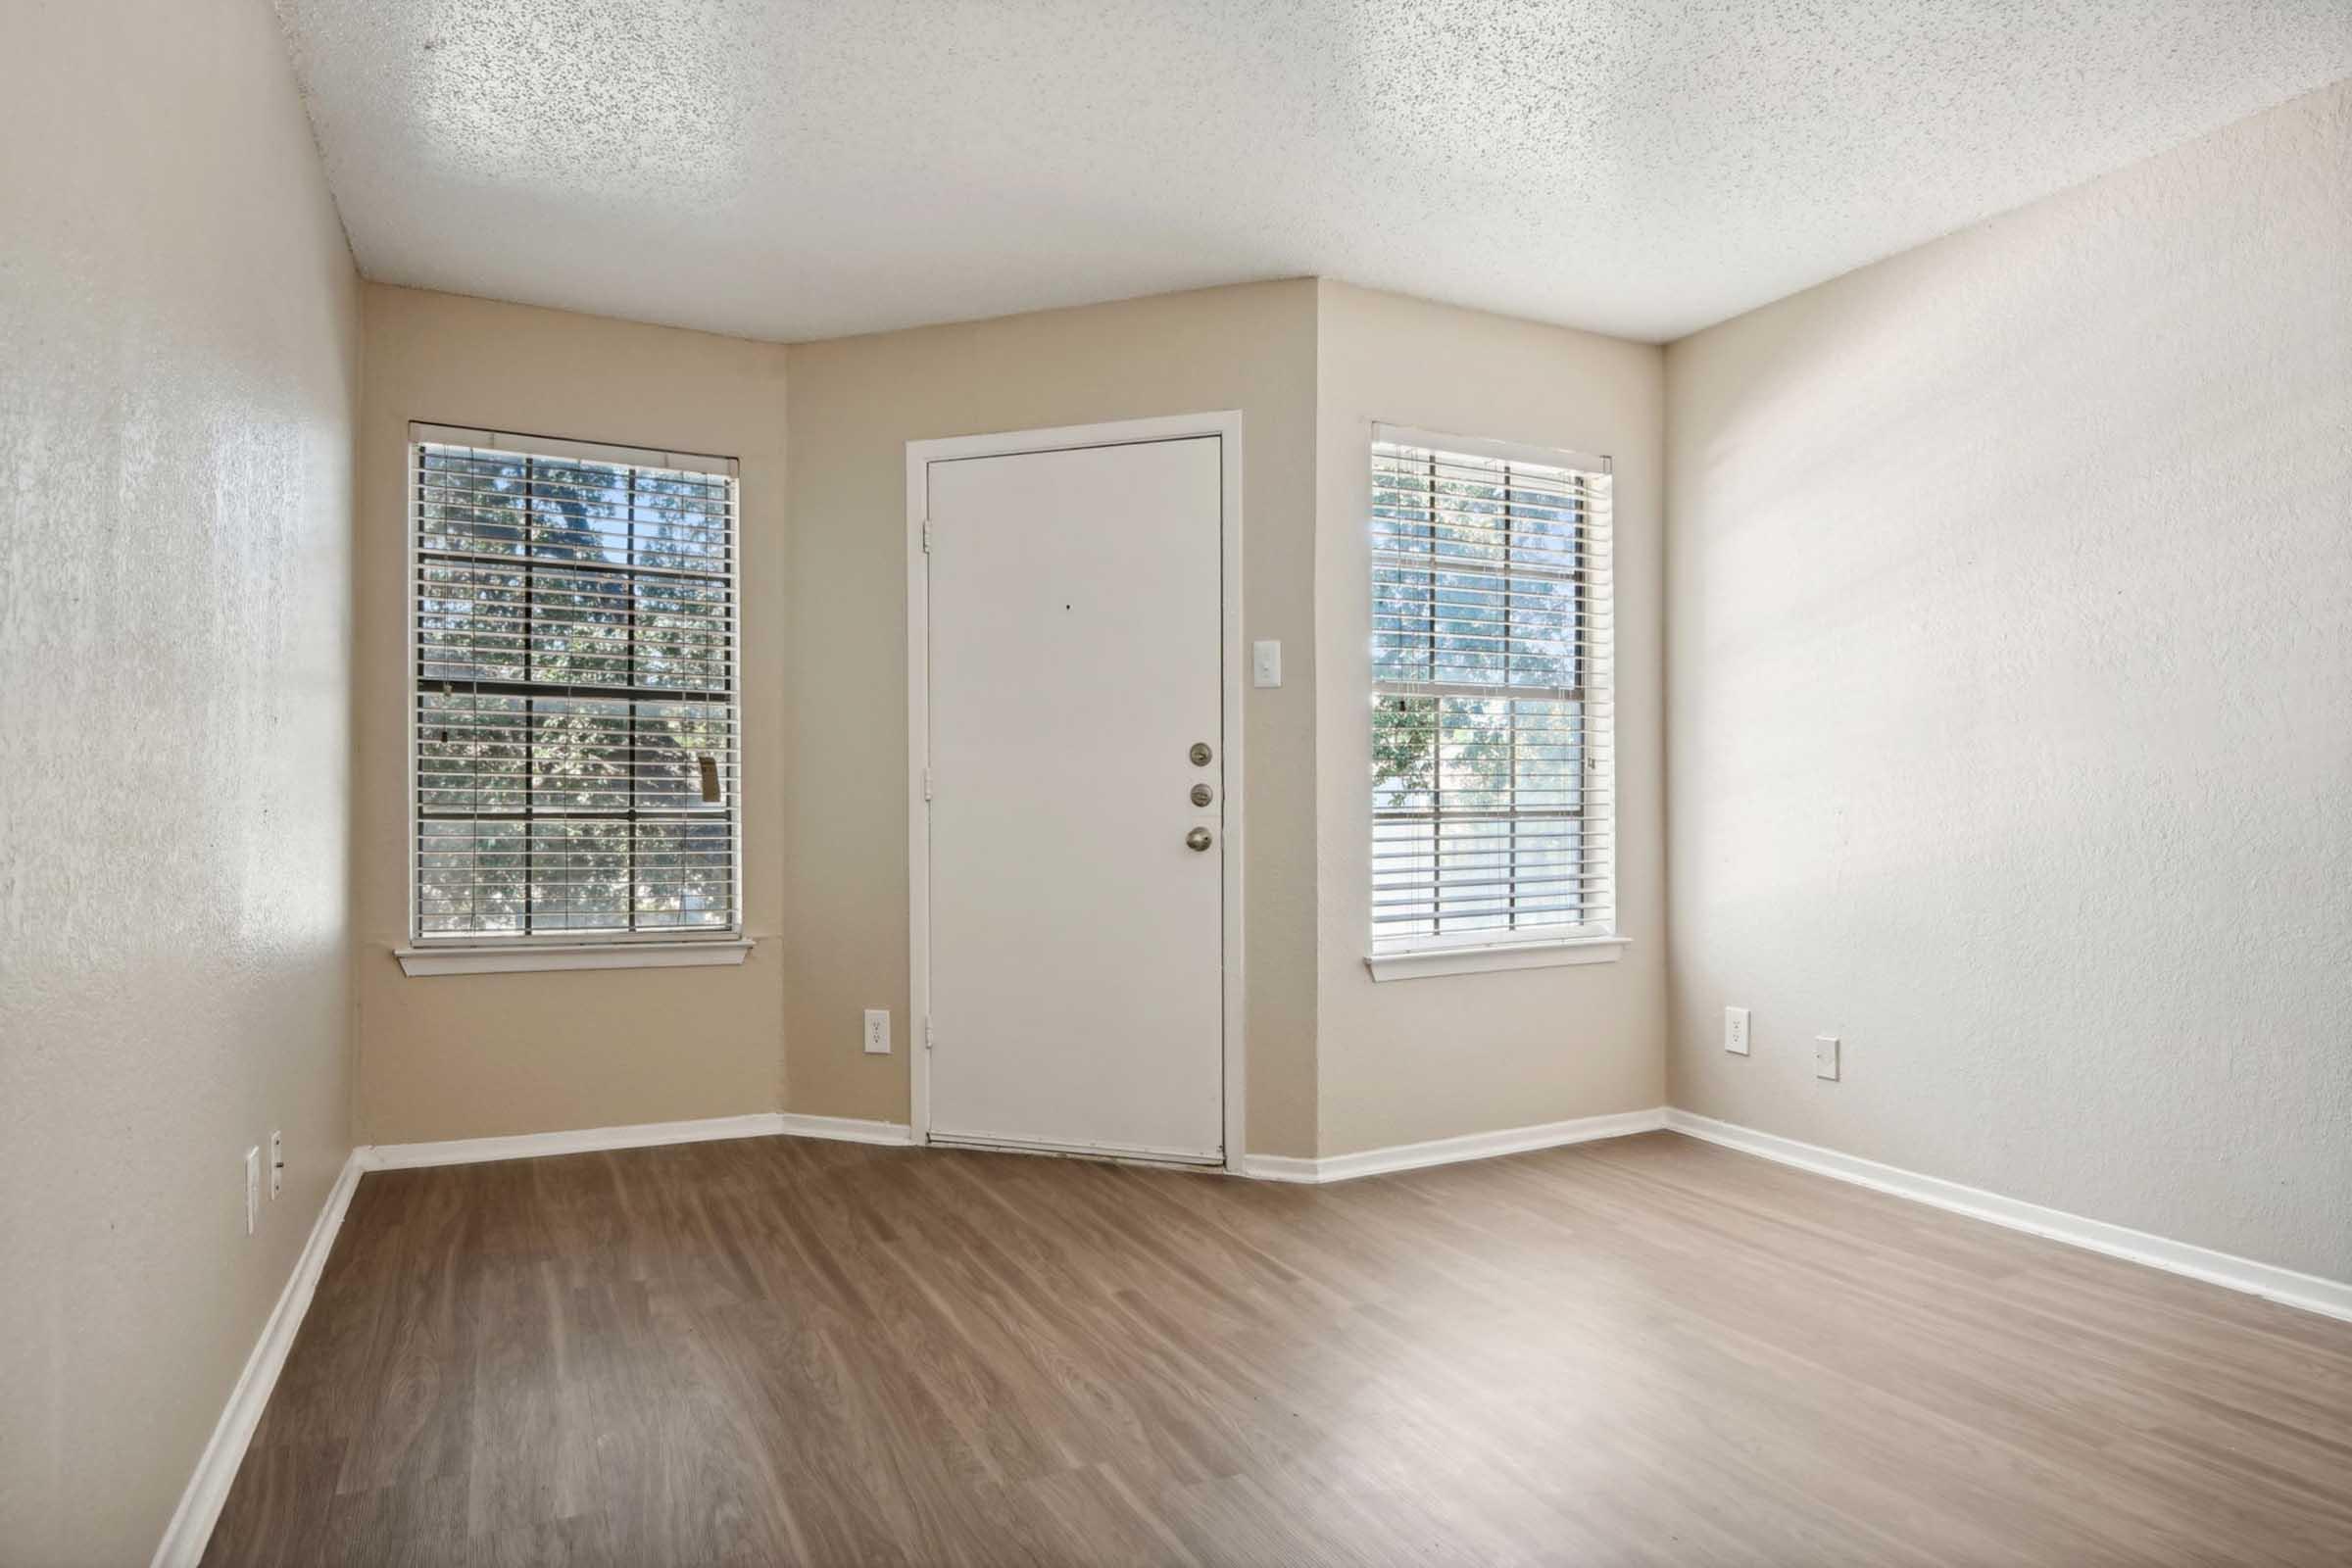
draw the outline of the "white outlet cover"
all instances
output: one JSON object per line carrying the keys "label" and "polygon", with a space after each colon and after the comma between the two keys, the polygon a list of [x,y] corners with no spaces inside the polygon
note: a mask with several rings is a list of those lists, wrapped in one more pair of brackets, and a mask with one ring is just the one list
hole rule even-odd
{"label": "white outlet cover", "polygon": [[1278,640],[1258,640],[1252,644],[1252,682],[1256,688],[1279,688],[1282,684],[1282,643]]}
{"label": "white outlet cover", "polygon": [[260,1201],[262,1150],[257,1145],[244,1152],[244,1210],[246,1235],[252,1236],[256,1229]]}
{"label": "white outlet cover", "polygon": [[1725,1010],[1724,1048],[1728,1053],[1745,1055],[1750,1054],[1750,1031],[1749,1008],[1727,1006]]}
{"label": "white outlet cover", "polygon": [[1838,1038],[1825,1035],[1816,1037],[1816,1077],[1823,1080],[1835,1081],[1839,1078],[1840,1064],[1840,1046]]}
{"label": "white outlet cover", "polygon": [[863,1049],[866,1054],[887,1054],[891,1052],[891,1034],[890,1015],[887,1009],[866,1009],[863,1015]]}

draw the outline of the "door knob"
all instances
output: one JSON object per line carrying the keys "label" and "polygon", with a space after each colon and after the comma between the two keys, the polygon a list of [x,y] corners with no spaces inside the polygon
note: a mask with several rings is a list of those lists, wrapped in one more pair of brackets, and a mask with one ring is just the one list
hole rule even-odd
{"label": "door knob", "polygon": [[1203,852],[1210,848],[1213,839],[1209,830],[1203,827],[1195,827],[1186,836],[1185,842],[1187,847],[1197,852]]}
{"label": "door knob", "polygon": [[1189,753],[1190,760],[1197,766],[1205,766],[1211,761],[1213,753],[1206,742],[1197,742],[1192,745]]}

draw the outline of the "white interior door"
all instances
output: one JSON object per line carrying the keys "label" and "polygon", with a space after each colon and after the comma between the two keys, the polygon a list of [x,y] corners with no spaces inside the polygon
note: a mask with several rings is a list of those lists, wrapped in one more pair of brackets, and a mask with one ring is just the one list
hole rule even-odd
{"label": "white interior door", "polygon": [[1222,755],[1221,440],[1210,436],[928,463],[929,1123],[933,1139],[1217,1161],[1223,1153],[1222,959],[1224,762]]}

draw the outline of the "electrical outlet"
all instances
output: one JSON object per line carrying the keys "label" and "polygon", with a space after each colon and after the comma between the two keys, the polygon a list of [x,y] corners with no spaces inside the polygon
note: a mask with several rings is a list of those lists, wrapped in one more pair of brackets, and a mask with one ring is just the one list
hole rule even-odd
{"label": "electrical outlet", "polygon": [[1724,1036],[1724,1049],[1729,1053],[1745,1055],[1750,1054],[1750,1032],[1749,1009],[1743,1007],[1726,1006],[1725,1011]]}
{"label": "electrical outlet", "polygon": [[261,1189],[261,1149],[257,1145],[244,1152],[244,1199],[245,1232],[250,1238],[256,1231]]}
{"label": "electrical outlet", "polygon": [[269,1196],[273,1200],[279,1197],[282,1190],[284,1163],[282,1131],[273,1130],[270,1136],[269,1149],[270,1167],[269,1176]]}
{"label": "electrical outlet", "polygon": [[886,1009],[866,1009],[863,1015],[863,1050],[865,1054],[888,1054],[892,1050],[890,1012]]}
{"label": "electrical outlet", "polygon": [[1824,1080],[1837,1081],[1839,1077],[1839,1038],[1825,1035],[1815,1037],[1815,1077]]}

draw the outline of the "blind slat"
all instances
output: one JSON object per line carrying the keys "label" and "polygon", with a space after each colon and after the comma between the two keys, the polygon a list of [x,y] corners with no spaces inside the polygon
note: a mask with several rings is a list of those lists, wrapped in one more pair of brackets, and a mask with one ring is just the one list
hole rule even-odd
{"label": "blind slat", "polygon": [[1588,468],[1519,457],[1494,444],[1464,442],[1465,450],[1376,438],[1372,451],[1372,893],[1373,952],[1383,954],[1472,932],[1561,931],[1608,935],[1614,928],[1611,478],[1604,459]]}
{"label": "blind slat", "polygon": [[413,516],[414,934],[418,940],[545,935],[617,939],[648,933],[730,935],[740,929],[740,744],[737,719],[736,486],[731,460],[678,460],[629,449],[459,432],[463,445],[416,425],[411,473]]}

